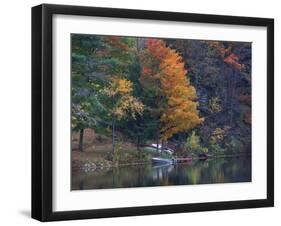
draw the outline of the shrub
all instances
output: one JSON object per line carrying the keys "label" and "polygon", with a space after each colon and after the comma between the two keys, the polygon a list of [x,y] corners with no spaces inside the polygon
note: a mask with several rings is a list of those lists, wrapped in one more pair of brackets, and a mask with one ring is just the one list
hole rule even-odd
{"label": "shrub", "polygon": [[216,138],[212,136],[210,140],[210,150],[215,154],[220,154],[224,152],[225,150],[217,143],[217,139]]}
{"label": "shrub", "polygon": [[213,97],[209,100],[208,105],[209,109],[211,113],[217,113],[221,111],[222,109],[221,105],[221,101],[220,101],[219,97]]}
{"label": "shrub", "polygon": [[187,138],[185,145],[186,151],[189,153],[199,155],[197,154],[208,153],[208,148],[202,147],[200,144],[200,137],[197,135],[196,135],[195,131],[192,131],[191,135],[188,137]]}
{"label": "shrub", "polygon": [[241,152],[243,148],[244,145],[243,144],[240,140],[233,136],[232,137],[231,135],[230,140],[226,145],[228,149],[232,152]]}

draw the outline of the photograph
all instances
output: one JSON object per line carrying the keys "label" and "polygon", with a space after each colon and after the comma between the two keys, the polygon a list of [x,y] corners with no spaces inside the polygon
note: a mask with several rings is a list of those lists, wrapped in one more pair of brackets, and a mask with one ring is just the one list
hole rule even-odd
{"label": "photograph", "polygon": [[163,186],[252,182],[251,152],[252,75],[252,43],[223,40],[204,40],[151,37],[137,37],[70,33],[71,43],[71,159],[71,190],[103,189]]}
{"label": "photograph", "polygon": [[[76,5],[41,4],[32,7],[31,60],[32,100],[31,207],[31,217],[41,222],[181,213],[270,207],[274,206],[274,24],[274,18],[249,15],[247,9],[244,15],[218,13],[206,14],[195,11],[168,11],[131,8],[120,5],[116,8]],[[251,225],[253,217],[248,217]]]}

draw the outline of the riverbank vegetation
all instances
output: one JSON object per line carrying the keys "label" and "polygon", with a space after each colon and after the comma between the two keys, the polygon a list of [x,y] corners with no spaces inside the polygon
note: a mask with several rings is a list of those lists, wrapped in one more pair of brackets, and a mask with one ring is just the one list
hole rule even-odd
{"label": "riverbank vegetation", "polygon": [[232,155],[249,155],[251,151],[251,43],[241,42],[167,39],[72,34],[71,38],[72,114],[71,120],[72,126],[72,166],[73,170],[84,168],[97,170],[108,167],[130,164],[139,164],[150,161],[152,157],[159,156],[164,158],[209,157]]}

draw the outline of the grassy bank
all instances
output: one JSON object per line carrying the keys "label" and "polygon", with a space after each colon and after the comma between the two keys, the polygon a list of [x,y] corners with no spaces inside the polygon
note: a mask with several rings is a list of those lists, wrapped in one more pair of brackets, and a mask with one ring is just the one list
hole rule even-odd
{"label": "grassy bank", "polygon": [[126,142],[118,140],[116,146],[115,151],[113,154],[111,139],[108,137],[96,134],[95,134],[93,130],[89,129],[85,130],[83,150],[82,152],[78,150],[79,134],[74,132],[72,135],[72,170],[75,171],[81,170],[83,167],[88,166],[89,168],[100,169],[123,165],[133,165],[146,163],[151,161],[152,153],[147,152],[142,148],[138,149],[134,144],[130,142]]}
{"label": "grassy bank", "polygon": [[[131,142],[127,141],[122,141],[122,135],[118,134],[118,139],[115,146],[115,150],[113,153],[111,140],[110,136],[106,136],[97,134],[91,129],[85,129],[83,151],[79,151],[79,133],[72,133],[72,170],[74,173],[80,171],[80,170],[85,171],[100,170],[113,167],[129,165],[135,165],[147,163],[151,163],[151,158],[154,156],[165,158],[172,158],[171,154],[163,153],[157,153],[155,149],[149,146],[138,148]],[[193,153],[192,151],[187,151],[181,152],[177,150],[172,157],[177,158],[190,158],[190,160],[202,160],[208,158],[231,158],[247,156],[251,152],[219,153],[210,153],[205,156],[201,156],[197,153]]]}

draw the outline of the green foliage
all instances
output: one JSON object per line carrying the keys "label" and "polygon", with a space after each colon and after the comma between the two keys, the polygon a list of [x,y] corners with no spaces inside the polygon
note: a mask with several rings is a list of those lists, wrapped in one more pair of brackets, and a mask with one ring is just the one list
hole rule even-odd
{"label": "green foliage", "polygon": [[[99,61],[99,57],[95,53],[98,51],[104,50],[104,46],[102,44],[102,38],[99,36],[84,35],[80,35],[72,34],[71,38],[72,44],[72,52],[71,56],[72,64],[72,91],[72,129],[77,130],[89,127],[96,126],[98,118],[96,113],[98,102],[96,95],[100,81],[96,78],[96,74],[101,73],[99,69],[100,65]],[[91,73],[95,70],[95,74]]]}
{"label": "green foliage", "polygon": [[212,153],[219,155],[219,154],[223,154],[225,150],[226,149],[224,149],[217,143],[217,139],[216,139],[213,137],[211,137],[209,144],[209,148]]}
{"label": "green foliage", "polygon": [[215,154],[222,154],[225,150],[226,149],[222,148],[222,145],[226,135],[226,130],[227,132],[228,128],[227,126],[225,129],[220,128],[216,128],[214,129],[210,138],[209,145],[210,152],[211,151]]}
{"label": "green foliage", "polygon": [[207,153],[208,153],[208,148],[204,147],[203,148],[200,144],[200,138],[196,133],[195,131],[192,131],[191,135],[188,137],[187,138],[185,145],[185,147],[188,153],[198,154]]}
{"label": "green foliage", "polygon": [[[251,145],[251,43],[192,40],[154,39],[128,37],[71,34],[72,115],[72,129],[76,131],[86,128],[93,128],[98,133],[115,138],[115,125],[118,133],[127,140],[136,144],[138,150],[142,150],[142,145],[158,141],[159,139],[172,141],[173,145],[185,149],[184,154],[197,154],[210,152],[219,154],[229,151],[233,152],[243,150],[250,149]],[[117,152],[112,158],[116,163],[120,161],[118,142],[114,145]],[[187,131],[196,127],[191,134]],[[201,117],[205,118],[204,123]]]}
{"label": "green foliage", "polygon": [[226,144],[227,150],[231,152],[242,152],[243,150],[243,146],[244,146],[242,142],[234,136],[230,136],[229,142],[227,143]]}
{"label": "green foliage", "polygon": [[221,154],[225,151],[221,146],[219,143],[218,139],[217,139],[213,136],[212,136],[209,143],[209,147],[212,153],[217,154]]}

